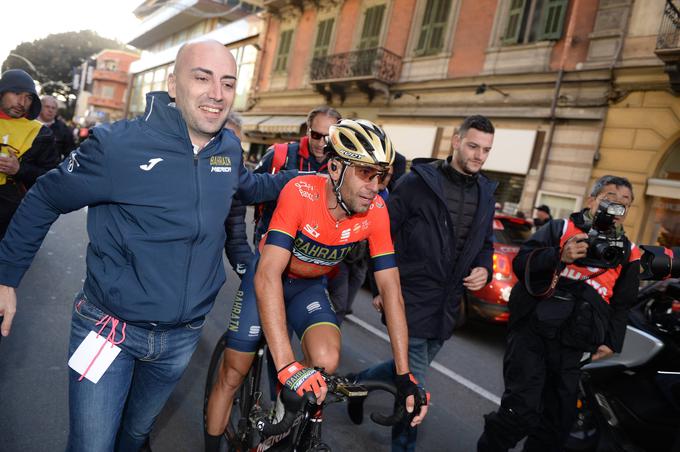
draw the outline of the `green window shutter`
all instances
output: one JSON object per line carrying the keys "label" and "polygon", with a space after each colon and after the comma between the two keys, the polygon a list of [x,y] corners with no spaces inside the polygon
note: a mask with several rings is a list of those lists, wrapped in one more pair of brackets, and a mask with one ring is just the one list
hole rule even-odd
{"label": "green window shutter", "polygon": [[427,0],[419,37],[417,45],[415,50],[416,54],[420,55],[424,54],[427,48],[431,32],[432,24],[432,19],[435,0]]}
{"label": "green window shutter", "polygon": [[568,4],[568,0],[547,0],[543,7],[539,31],[537,38],[539,40],[557,40],[561,38]]}
{"label": "green window shutter", "polygon": [[292,39],[293,31],[292,29],[290,30],[286,30],[281,33],[279,43],[279,47],[277,53],[274,67],[274,71],[277,72],[286,71],[288,63],[288,58]]}
{"label": "green window shutter", "polygon": [[319,21],[317,35],[314,48],[313,56],[318,57],[327,55],[333,28],[334,23],[334,19],[328,19],[320,22]]}
{"label": "green window shutter", "polygon": [[508,20],[505,32],[501,40],[505,44],[514,44],[518,42],[522,27],[521,27],[527,0],[512,0],[508,13]]}
{"label": "green window shutter", "polygon": [[364,22],[358,48],[361,49],[375,48],[379,45],[381,28],[385,9],[385,5],[383,4],[366,9],[365,13]]}
{"label": "green window shutter", "polygon": [[419,37],[415,52],[418,55],[433,54],[443,50],[443,42],[451,4],[451,0],[427,0]]}

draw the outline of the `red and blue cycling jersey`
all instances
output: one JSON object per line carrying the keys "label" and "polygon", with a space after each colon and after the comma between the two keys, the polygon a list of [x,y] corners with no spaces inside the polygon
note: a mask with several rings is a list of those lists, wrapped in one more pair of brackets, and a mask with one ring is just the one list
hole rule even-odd
{"label": "red and blue cycling jersey", "polygon": [[294,178],[282,190],[265,239],[260,244],[261,249],[265,244],[276,245],[291,251],[292,255],[288,270],[288,276],[295,278],[314,278],[327,274],[332,268],[345,258],[355,243],[367,239],[374,272],[397,266],[390,234],[389,216],[384,200],[377,194],[366,212],[353,215],[338,222],[332,216],[327,206],[326,185],[328,178],[324,176],[310,175]]}

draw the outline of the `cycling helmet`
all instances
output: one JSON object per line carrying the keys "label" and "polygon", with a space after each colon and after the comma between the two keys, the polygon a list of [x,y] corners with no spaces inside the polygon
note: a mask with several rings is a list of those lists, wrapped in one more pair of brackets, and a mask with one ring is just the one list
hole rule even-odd
{"label": "cycling helmet", "polygon": [[354,120],[344,119],[334,125],[330,126],[329,133],[329,146],[339,159],[356,164],[387,166],[391,166],[395,156],[395,151],[390,140],[381,128],[369,121],[361,119]]}

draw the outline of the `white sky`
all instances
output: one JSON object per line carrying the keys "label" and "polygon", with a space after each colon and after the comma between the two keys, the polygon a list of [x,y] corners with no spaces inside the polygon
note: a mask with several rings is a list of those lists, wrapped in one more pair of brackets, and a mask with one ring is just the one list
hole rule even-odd
{"label": "white sky", "polygon": [[2,38],[0,38],[0,64],[5,61],[10,51],[22,42],[31,41],[45,37],[49,34],[90,29],[104,37],[116,39],[125,43],[127,39],[135,34],[139,22],[131,12],[144,0],[60,0],[53,2],[42,0],[0,0],[2,16]]}

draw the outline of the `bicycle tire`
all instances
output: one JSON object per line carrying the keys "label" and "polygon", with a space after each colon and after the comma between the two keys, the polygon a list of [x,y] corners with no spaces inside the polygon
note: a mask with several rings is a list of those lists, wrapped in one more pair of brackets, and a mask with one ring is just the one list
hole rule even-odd
{"label": "bicycle tire", "polygon": [[[226,446],[226,450],[235,452],[248,449],[238,440],[239,434],[239,421],[242,419],[247,419],[249,408],[246,408],[242,402],[249,396],[252,382],[252,367],[246,376],[241,387],[235,395],[231,411],[230,419],[223,434],[222,449]],[[204,422],[203,424],[205,432],[206,428],[207,405],[213,387],[219,375],[219,370],[222,364],[227,341],[225,333],[217,343],[212,353],[206,379],[204,397],[203,416]]]}

